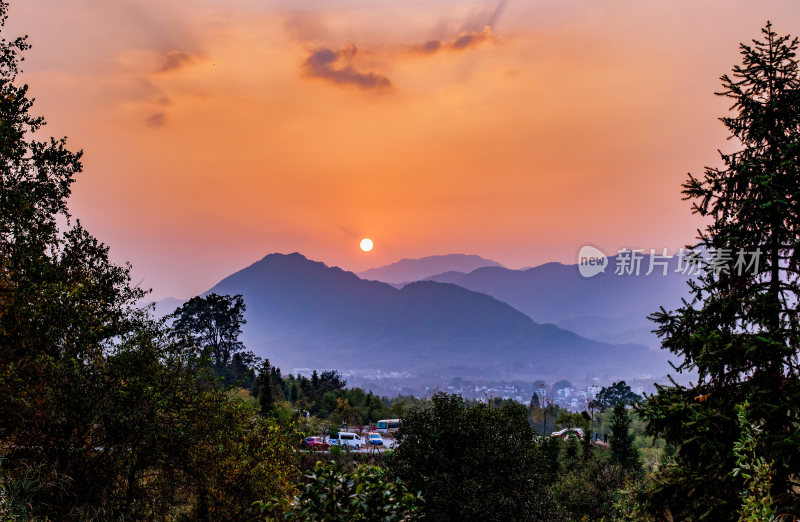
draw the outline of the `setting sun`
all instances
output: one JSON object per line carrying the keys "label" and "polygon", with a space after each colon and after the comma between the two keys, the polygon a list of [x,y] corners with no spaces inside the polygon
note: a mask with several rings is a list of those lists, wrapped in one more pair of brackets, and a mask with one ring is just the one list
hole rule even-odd
{"label": "setting sun", "polygon": [[372,240],[368,238],[363,238],[360,243],[360,247],[362,251],[367,252],[371,251],[373,248],[373,242]]}

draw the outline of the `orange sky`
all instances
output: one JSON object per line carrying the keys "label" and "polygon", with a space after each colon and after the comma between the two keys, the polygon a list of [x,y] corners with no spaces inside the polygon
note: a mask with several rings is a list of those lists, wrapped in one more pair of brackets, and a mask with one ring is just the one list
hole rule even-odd
{"label": "orange sky", "polygon": [[[205,290],[226,275],[270,253],[299,251],[308,257],[356,271],[402,258],[456,252],[480,254],[515,268],[553,261],[574,262],[579,247],[589,242],[611,253],[622,247],[676,248],[691,240],[698,223],[679,194],[686,173],[717,162],[715,150],[732,146],[717,119],[729,105],[714,96],[719,77],[738,61],[737,43],[754,37],[768,18],[779,32],[800,34],[800,2],[788,1],[497,1],[382,2],[355,0],[321,2],[222,0],[12,0],[9,33],[29,33],[34,48],[26,57],[24,77],[48,122],[47,133],[68,136],[73,147],[85,149],[85,172],[74,186],[71,209],[94,234],[110,245],[115,260],[131,260],[136,281],[154,289],[153,297],[186,297]],[[360,253],[357,242],[366,235],[376,242],[371,254]]]}

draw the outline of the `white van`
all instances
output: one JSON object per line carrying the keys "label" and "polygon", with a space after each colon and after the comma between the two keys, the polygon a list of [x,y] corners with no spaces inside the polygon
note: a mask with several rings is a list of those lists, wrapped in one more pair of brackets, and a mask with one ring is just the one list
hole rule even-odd
{"label": "white van", "polygon": [[362,442],[361,438],[355,433],[349,432],[340,432],[334,433],[329,437],[329,443],[332,445],[337,445],[341,447],[352,447],[357,450],[361,448]]}

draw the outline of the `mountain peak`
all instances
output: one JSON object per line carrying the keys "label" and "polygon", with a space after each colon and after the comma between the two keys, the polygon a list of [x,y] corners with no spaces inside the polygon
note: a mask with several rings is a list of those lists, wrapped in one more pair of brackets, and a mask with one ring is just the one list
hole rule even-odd
{"label": "mountain peak", "polygon": [[377,280],[396,285],[425,279],[446,272],[470,272],[478,268],[490,266],[501,267],[500,263],[476,255],[460,254],[447,254],[430,256],[414,259],[405,258],[391,264],[363,271],[358,274],[362,279]]}
{"label": "mountain peak", "polygon": [[310,260],[298,252],[293,252],[288,254],[278,253],[277,252],[268,254],[259,261],[264,262],[273,262],[283,260],[297,261],[298,262],[308,261]]}

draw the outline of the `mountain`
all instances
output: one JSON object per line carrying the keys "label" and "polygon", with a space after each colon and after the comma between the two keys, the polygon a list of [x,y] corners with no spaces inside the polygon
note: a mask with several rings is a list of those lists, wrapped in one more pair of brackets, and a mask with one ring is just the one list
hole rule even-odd
{"label": "mountain", "polygon": [[396,285],[401,285],[409,282],[418,281],[443,272],[452,271],[466,273],[482,267],[503,267],[498,263],[476,255],[450,254],[446,255],[429,256],[417,259],[403,259],[397,262],[380,267],[367,270],[357,275],[363,279],[380,281]]}
{"label": "mountain", "polygon": [[639,343],[655,349],[659,344],[658,338],[651,332],[655,325],[646,317],[663,306],[668,310],[679,306],[682,297],[688,297],[687,276],[677,272],[678,258],[670,258],[666,277],[657,267],[651,275],[644,275],[649,269],[650,256],[643,256],[640,275],[615,275],[616,257],[610,257],[607,271],[590,278],[584,278],[579,273],[577,265],[549,263],[525,270],[511,270],[500,267],[485,267],[460,275],[449,271],[427,279],[431,281],[451,283],[473,291],[484,293],[510,305],[539,322],[552,323],[590,338],[612,343]]}
{"label": "mountain", "polygon": [[414,282],[400,289],[381,282],[364,280],[352,273],[295,254],[272,254],[219,282],[209,292],[243,295],[247,306],[244,342],[257,354],[284,368],[301,367],[353,369],[376,369],[424,374],[495,377],[562,377],[595,375],[608,378],[647,374],[663,375],[668,369],[663,355],[638,345],[613,345],[590,340],[551,324],[540,324],[511,306],[492,297],[456,285],[429,281]]}
{"label": "mountain", "polygon": [[174,312],[179,307],[187,301],[170,297],[161,300],[150,303],[150,304],[154,305],[153,316],[157,318],[161,318]]}

